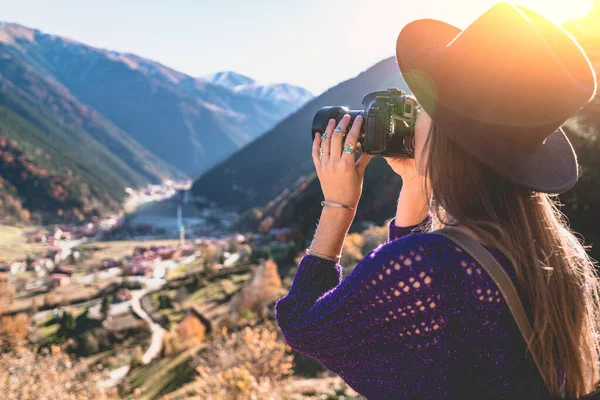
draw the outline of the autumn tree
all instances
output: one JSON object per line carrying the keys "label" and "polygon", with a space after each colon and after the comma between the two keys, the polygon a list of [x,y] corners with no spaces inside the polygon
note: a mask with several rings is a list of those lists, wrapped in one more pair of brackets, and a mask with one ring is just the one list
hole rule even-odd
{"label": "autumn tree", "polygon": [[9,282],[7,275],[0,273],[0,314],[7,310],[10,304],[12,296],[12,288]]}
{"label": "autumn tree", "polygon": [[163,337],[164,351],[164,355],[168,357],[178,354],[187,349],[197,345],[205,341],[206,335],[206,327],[195,315],[190,314],[181,321],[174,330],[165,332]]}
{"label": "autumn tree", "polygon": [[285,290],[282,289],[282,283],[281,278],[278,272],[278,266],[276,262],[272,260],[266,260],[259,266],[253,270],[251,278],[245,287],[239,292],[235,294],[230,303],[233,323],[242,318],[246,318],[251,319],[255,316],[264,319],[268,318],[269,310],[270,305],[284,294]]}
{"label": "autumn tree", "polygon": [[[31,323],[29,318],[24,314],[19,314],[15,316],[3,315],[0,319],[0,353],[11,352],[20,347],[26,344],[31,332]],[[12,289],[7,276],[0,273],[0,312],[7,310],[10,305],[12,294]]]}

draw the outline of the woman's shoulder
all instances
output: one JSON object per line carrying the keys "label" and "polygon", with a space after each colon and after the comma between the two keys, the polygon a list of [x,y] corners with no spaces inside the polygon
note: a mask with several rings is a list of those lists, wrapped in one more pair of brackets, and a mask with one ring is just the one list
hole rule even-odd
{"label": "woman's shoulder", "polygon": [[[453,292],[455,297],[467,302],[472,301],[477,304],[478,309],[484,304],[486,311],[490,310],[490,302],[500,307],[491,307],[498,312],[503,310],[504,301],[498,287],[482,265],[468,253],[446,236],[433,232],[426,233],[414,233],[394,240],[382,245],[383,258],[393,260],[398,257],[402,259],[402,268],[412,276],[422,276],[423,272],[442,283],[437,289],[440,290]],[[513,282],[516,282],[516,271],[508,258],[499,250],[482,244],[496,259],[509,276]]]}
{"label": "woman's shoulder", "polygon": [[453,267],[448,269],[447,265],[460,263],[459,258],[463,255],[462,250],[455,245],[451,240],[440,234],[419,232],[410,234],[387,242],[368,253],[362,263],[356,267],[365,274],[377,276],[381,274],[408,278],[417,276],[444,279],[444,275],[451,276]]}
{"label": "woman's shoulder", "polygon": [[[407,235],[390,241],[379,246],[375,251],[390,255],[399,252],[411,251],[425,253],[434,258],[442,257],[437,261],[448,260],[456,260],[463,261],[467,259],[476,263],[467,252],[466,252],[453,241],[444,235],[435,232],[424,232],[412,233]],[[485,248],[499,261],[502,266],[512,268],[509,259],[498,249],[479,243]]]}
{"label": "woman's shoulder", "polygon": [[[466,284],[476,282],[480,284],[484,281],[491,281],[482,265],[449,238],[441,234],[433,232],[417,232],[395,239],[381,245],[366,256],[373,259],[377,265],[383,265],[387,263],[398,268],[397,264],[409,273],[420,273],[427,270],[439,278],[453,280],[459,278]],[[485,246],[507,272],[511,278],[515,279],[515,271],[507,257],[498,250]]]}
{"label": "woman's shoulder", "polygon": [[433,232],[416,232],[390,241],[379,246],[375,251],[377,253],[387,254],[391,255],[398,252],[411,252],[426,254],[432,256],[443,256],[444,254],[453,255],[453,253],[461,253],[463,250],[452,241],[444,235]]}

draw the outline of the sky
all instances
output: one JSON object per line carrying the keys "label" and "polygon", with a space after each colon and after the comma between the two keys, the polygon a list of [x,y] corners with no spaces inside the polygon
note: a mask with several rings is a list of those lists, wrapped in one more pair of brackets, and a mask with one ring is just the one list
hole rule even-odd
{"label": "sky", "polygon": [[[47,0],[0,0],[0,21],[15,22],[49,33],[67,37],[97,47],[134,54],[157,61],[192,76],[199,77],[219,71],[230,70],[246,75],[260,82],[285,82],[302,86],[317,95],[340,82],[355,76],[383,59],[394,55],[397,35],[405,24],[415,19],[432,18],[450,23],[462,29],[497,2],[492,0],[288,0]],[[531,8],[557,23],[586,15],[592,6],[590,0],[520,0],[518,4]]]}

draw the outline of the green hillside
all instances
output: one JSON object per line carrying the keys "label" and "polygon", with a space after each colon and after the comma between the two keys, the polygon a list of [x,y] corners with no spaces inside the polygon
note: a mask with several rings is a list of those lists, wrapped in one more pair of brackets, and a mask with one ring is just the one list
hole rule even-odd
{"label": "green hillside", "polygon": [[[186,177],[181,172],[158,159],[97,113],[81,104],[65,89],[56,83],[39,75],[9,55],[3,54],[0,58],[0,73],[2,77],[0,88],[0,136],[17,145],[6,149],[15,155],[19,164],[22,160],[36,169],[46,171],[47,175],[41,177],[38,183],[22,179],[19,166],[7,164],[6,160],[0,160],[0,175],[3,180],[3,194],[9,197],[31,213],[41,212],[41,220],[45,222],[60,217],[56,213],[63,208],[77,211],[71,216],[98,212],[116,207],[125,195],[124,188],[140,186],[169,177]],[[65,187],[67,194],[62,203],[51,202],[43,204],[45,197],[41,182],[51,178],[55,180],[67,179],[60,185]],[[10,206],[3,218],[10,220],[25,215],[20,212],[9,212]]]}

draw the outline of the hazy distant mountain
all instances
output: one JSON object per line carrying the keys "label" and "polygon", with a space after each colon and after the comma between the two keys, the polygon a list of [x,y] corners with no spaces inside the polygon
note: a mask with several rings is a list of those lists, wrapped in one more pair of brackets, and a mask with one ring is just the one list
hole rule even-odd
{"label": "hazy distant mountain", "polygon": [[269,129],[277,122],[301,105],[305,99],[299,96],[297,102],[285,102],[271,96],[259,97],[202,79],[197,79],[169,68],[159,63],[130,54],[124,54],[95,48],[64,38],[47,34],[15,24],[1,24],[0,29],[0,52],[9,55],[46,79],[54,80],[81,103],[92,108],[152,153],[189,175],[198,174],[220,161]]}
{"label": "hazy distant mountain", "polygon": [[251,85],[255,83],[253,79],[248,77],[244,75],[239,74],[232,71],[220,71],[206,76],[203,78],[215,84],[227,87],[232,88],[243,85]]}
{"label": "hazy distant mountain", "polygon": [[281,122],[273,129],[214,168],[202,175],[194,184],[192,190],[195,196],[202,196],[220,205],[242,210],[255,206],[263,206],[281,194],[287,188],[292,188],[297,181],[315,170],[310,156],[311,146],[310,130],[313,117],[318,109],[327,105],[347,105],[355,109],[364,107],[361,103],[363,95],[370,91],[392,87],[407,88],[393,57],[377,64],[357,77],[339,84],[308,103],[298,111]]}
{"label": "hazy distant mountain", "polygon": [[205,79],[215,84],[227,87],[233,90],[234,92],[258,99],[265,100],[275,103],[283,103],[293,107],[299,107],[314,97],[311,92],[301,87],[283,83],[261,84],[246,76],[230,71],[223,71],[205,77]]}

